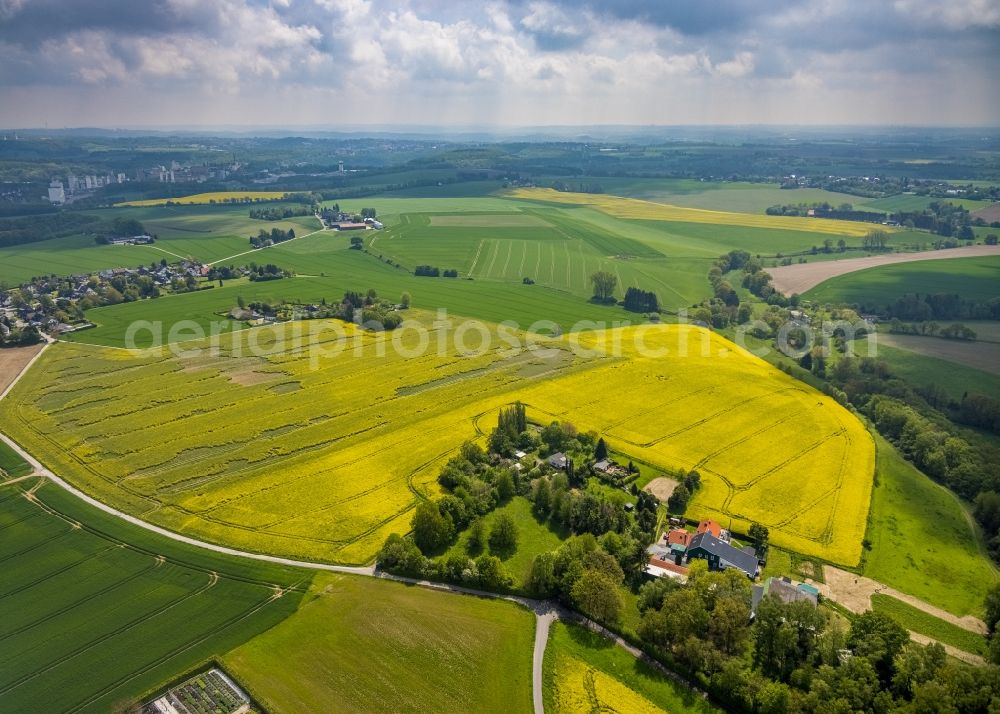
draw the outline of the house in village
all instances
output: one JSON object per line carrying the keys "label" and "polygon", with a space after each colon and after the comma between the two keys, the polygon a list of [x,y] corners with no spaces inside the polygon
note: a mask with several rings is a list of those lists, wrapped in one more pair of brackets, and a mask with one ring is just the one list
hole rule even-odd
{"label": "house in village", "polygon": [[751,612],[755,615],[759,603],[767,596],[773,596],[785,603],[789,603],[797,601],[806,601],[818,606],[819,592],[815,586],[807,583],[794,583],[790,578],[784,577],[780,578],[770,577],[761,585],[753,585],[752,590],[752,597]]}
{"label": "house in village", "polygon": [[[667,575],[661,563],[668,563],[684,570],[682,575],[686,576],[687,567],[692,559],[702,559],[707,561],[710,570],[720,571],[729,568],[735,568],[743,572],[752,580],[756,578],[759,570],[759,564],[755,551],[749,546],[743,549],[735,548],[729,541],[729,533],[716,522],[709,519],[699,522],[696,532],[692,533],[681,527],[675,527],[664,534],[660,541],[646,549],[651,558],[645,572],[655,577]],[[669,576],[674,577],[679,573],[671,567]]]}
{"label": "house in village", "polygon": [[707,560],[710,570],[722,571],[731,568],[735,568],[741,571],[753,580],[757,577],[759,569],[759,563],[756,553],[752,547],[748,546],[743,549],[739,549],[708,532],[695,534],[686,551],[687,562],[694,558]]}
{"label": "house in village", "polygon": [[561,452],[557,452],[548,457],[547,462],[551,467],[562,470],[565,470],[567,465],[568,460],[565,454]]}

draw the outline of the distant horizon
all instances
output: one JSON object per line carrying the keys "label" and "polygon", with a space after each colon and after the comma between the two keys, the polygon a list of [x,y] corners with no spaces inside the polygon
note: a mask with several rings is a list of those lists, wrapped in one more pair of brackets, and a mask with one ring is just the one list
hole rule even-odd
{"label": "distant horizon", "polygon": [[87,124],[52,127],[39,125],[1,126],[0,132],[24,132],[34,134],[55,133],[77,133],[91,131],[107,133],[186,133],[210,135],[214,132],[249,134],[256,132],[278,133],[287,132],[286,136],[293,137],[299,132],[360,135],[420,133],[429,136],[466,133],[508,135],[520,135],[533,132],[559,132],[613,131],[618,132],[716,131],[721,132],[755,131],[764,132],[798,131],[805,133],[838,132],[845,133],[942,131],[947,132],[972,132],[977,131],[1000,132],[1000,124],[912,124],[890,123],[850,124],[791,124],[769,123],[634,124],[630,123],[568,124],[435,124],[428,123],[400,124],[358,124],[338,125],[316,124],[221,124],[140,124],[118,125]]}

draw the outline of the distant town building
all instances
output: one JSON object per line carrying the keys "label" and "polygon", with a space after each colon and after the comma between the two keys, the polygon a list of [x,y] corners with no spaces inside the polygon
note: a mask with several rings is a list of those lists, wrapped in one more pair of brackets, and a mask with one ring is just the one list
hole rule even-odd
{"label": "distant town building", "polygon": [[66,199],[64,190],[61,180],[53,179],[50,184],[48,190],[48,200],[54,204],[64,204]]}

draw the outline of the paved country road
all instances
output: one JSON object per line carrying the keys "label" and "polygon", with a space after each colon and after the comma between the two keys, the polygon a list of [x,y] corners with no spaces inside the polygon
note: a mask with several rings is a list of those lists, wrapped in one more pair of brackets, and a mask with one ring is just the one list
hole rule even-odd
{"label": "paved country road", "polygon": [[[299,560],[264,554],[244,551],[189,537],[155,525],[116,509],[88,495],[55,474],[5,434],[0,433],[0,438],[33,467],[33,474],[15,480],[22,481],[26,478],[43,477],[99,510],[169,539],[227,555],[275,563],[293,567],[380,578],[451,593],[510,601],[532,610],[536,616],[536,629],[533,656],[533,694],[534,714],[544,714],[543,691],[543,671],[544,653],[552,620],[562,619],[580,624],[611,639],[635,656],[644,660],[668,677],[706,697],[705,693],[643,653],[619,636],[594,622],[551,601],[534,599],[515,595],[507,595],[449,584],[400,576],[377,570],[375,565],[361,566],[345,566]],[[24,367],[0,396],[0,400],[6,397],[21,378],[50,345],[50,340]],[[0,486],[15,482],[0,482]]]}

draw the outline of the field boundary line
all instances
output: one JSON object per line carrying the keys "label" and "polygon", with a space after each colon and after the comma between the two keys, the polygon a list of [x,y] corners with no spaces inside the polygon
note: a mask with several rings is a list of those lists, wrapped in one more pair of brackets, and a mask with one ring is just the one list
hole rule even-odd
{"label": "field boundary line", "polygon": [[320,229],[306,234],[298,235],[292,239],[260,248],[253,249],[208,262],[203,264],[210,266],[239,257],[253,253],[259,252],[267,249],[276,247],[329,230],[325,227]]}

